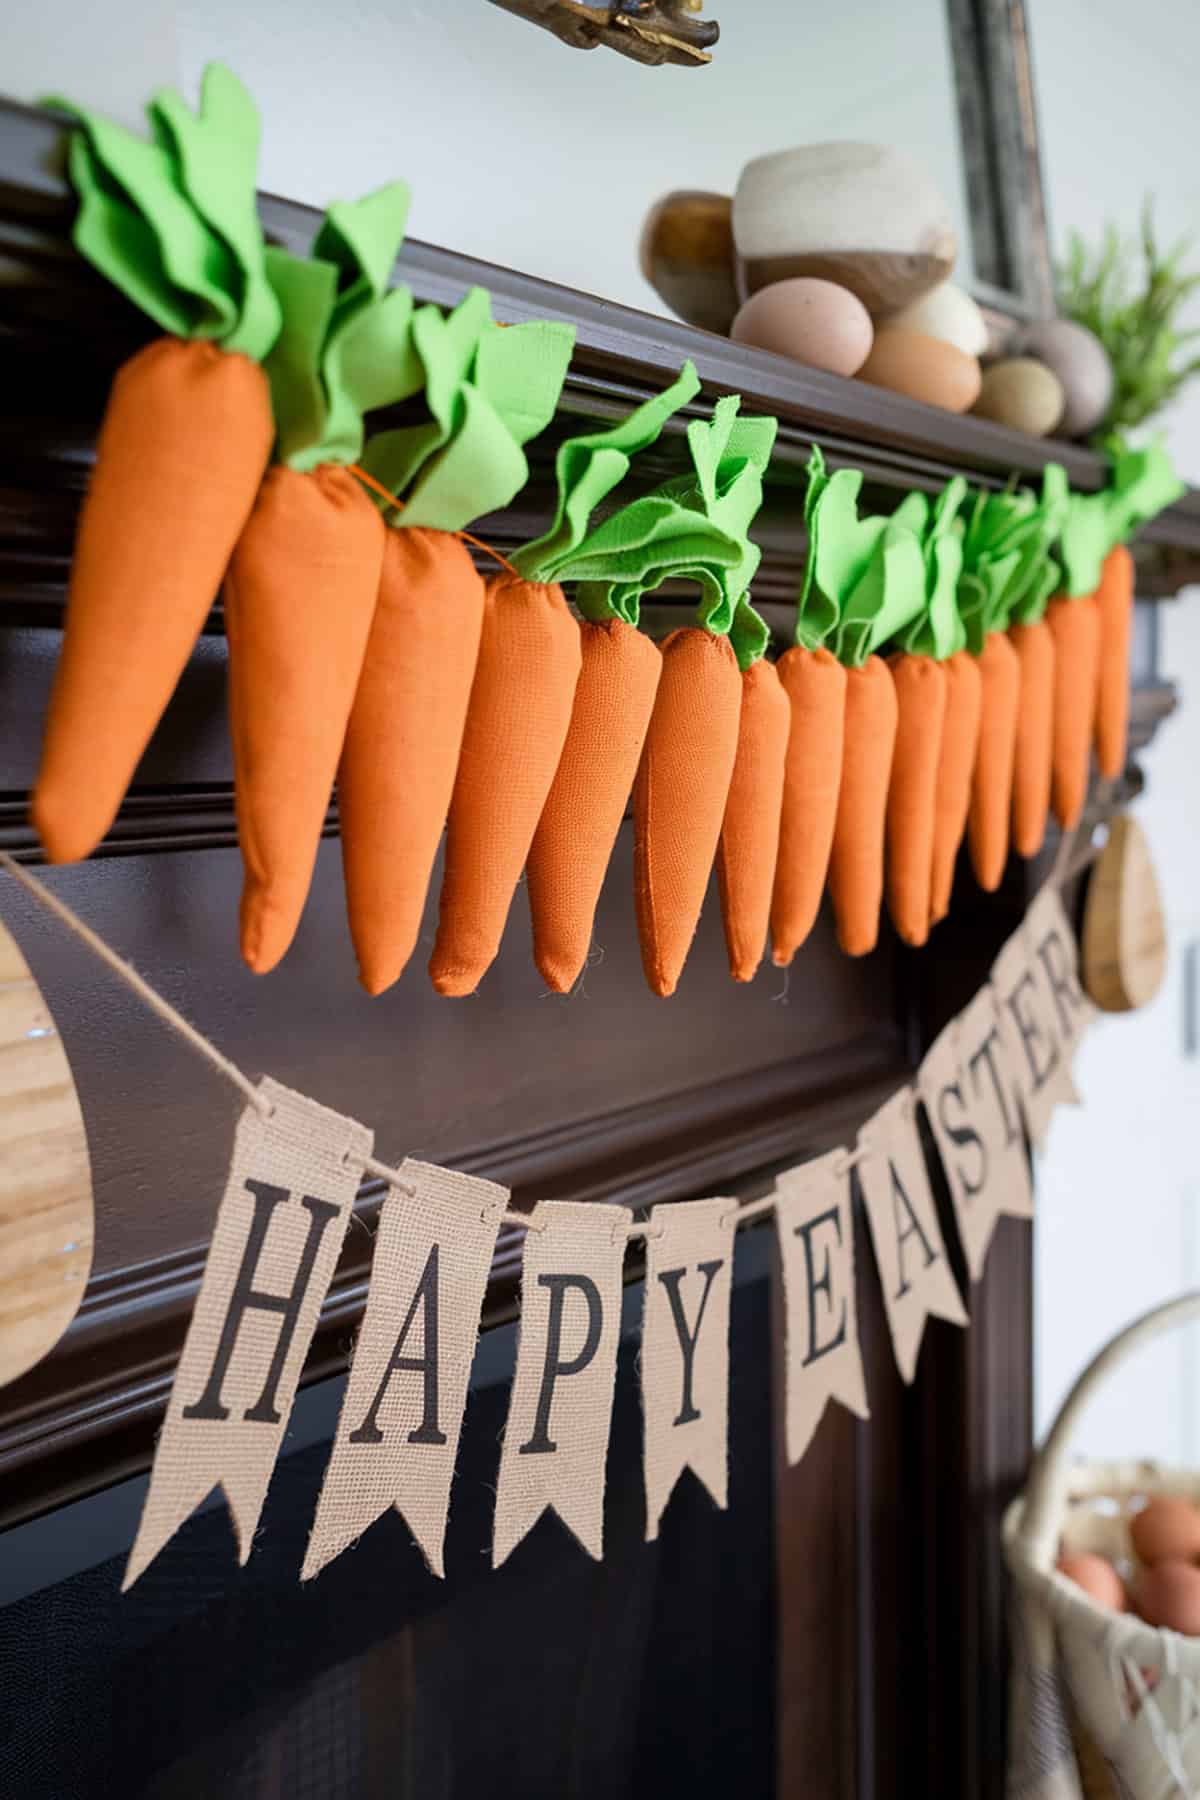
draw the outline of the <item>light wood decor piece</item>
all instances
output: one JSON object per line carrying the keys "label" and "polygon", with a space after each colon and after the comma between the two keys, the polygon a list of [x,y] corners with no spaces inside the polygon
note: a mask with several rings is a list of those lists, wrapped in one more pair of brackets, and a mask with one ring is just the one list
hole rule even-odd
{"label": "light wood decor piece", "polygon": [[1082,980],[1091,1000],[1105,1012],[1126,1012],[1145,1006],[1161,987],[1166,965],[1166,935],[1160,896],[1148,843],[1137,822],[1128,815],[1117,815],[1110,824],[1109,837],[1091,875],[1084,912],[1081,952]]}
{"label": "light wood decor piece", "polygon": [[55,1022],[15,940],[0,924],[0,1384],[9,1383],[40,1361],[56,1344],[80,1306],[91,1266],[94,1229],[93,1192],[86,1134],[73,1076]]}

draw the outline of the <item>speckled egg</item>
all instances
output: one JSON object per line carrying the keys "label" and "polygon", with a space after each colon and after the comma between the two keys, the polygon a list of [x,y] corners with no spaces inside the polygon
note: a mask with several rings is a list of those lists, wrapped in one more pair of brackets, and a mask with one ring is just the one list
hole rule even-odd
{"label": "speckled egg", "polygon": [[968,356],[981,357],[988,347],[988,327],[979,306],[963,289],[951,282],[943,282],[909,305],[888,317],[887,325],[919,332],[952,345]]}
{"label": "speckled egg", "polygon": [[733,339],[782,354],[806,365],[849,377],[859,370],[871,350],[874,335],[870,317],[863,303],[846,288],[819,278],[795,277],[766,286],[751,296],[736,315],[729,333]]}
{"label": "speckled egg", "polygon": [[984,370],[980,391],[973,410],[978,415],[1035,437],[1048,436],[1059,423],[1064,407],[1063,388],[1056,375],[1045,365],[1031,358],[1003,359]]}
{"label": "speckled egg", "polygon": [[859,371],[859,378],[902,395],[956,413],[968,412],[979,394],[981,379],[980,363],[954,346],[929,335],[889,324],[878,328],[870,355]]}
{"label": "speckled egg", "polygon": [[1102,423],[1111,402],[1113,387],[1113,371],[1108,355],[1098,338],[1086,328],[1072,321],[1055,318],[1022,330],[1013,346],[1014,353],[1034,358],[1053,371],[1061,383],[1064,393],[1064,410],[1059,425],[1060,434],[1066,437],[1076,437],[1094,430]]}

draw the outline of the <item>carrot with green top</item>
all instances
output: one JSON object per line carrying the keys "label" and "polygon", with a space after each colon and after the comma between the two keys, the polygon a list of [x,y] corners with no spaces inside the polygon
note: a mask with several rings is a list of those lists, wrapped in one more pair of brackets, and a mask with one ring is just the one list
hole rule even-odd
{"label": "carrot with green top", "polygon": [[146,142],[91,114],[76,111],[67,164],[80,202],[72,233],[76,248],[165,332],[125,363],[116,375],[99,435],[95,465],[79,520],[62,643],[32,800],[32,820],[51,862],[85,858],[107,832],[193,649],[266,470],[274,432],[268,383],[261,364],[280,332],[280,310],[267,278],[255,197],[259,125],[253,103],[230,71],[215,63],[205,71],[197,115],[169,91],[150,106],[156,142]]}
{"label": "carrot with green top", "polygon": [[236,813],[244,873],[239,925],[243,958],[257,974],[273,969],[288,948],[303,911],[376,607],[386,544],[384,518],[352,467],[363,449],[363,414],[415,392],[421,369],[411,344],[411,295],[387,285],[405,224],[408,190],[397,182],[354,204],[332,205],[307,260],[273,249],[267,253],[268,273],[281,305],[284,325],[267,364],[277,427],[276,455],[232,559],[224,588]]}
{"label": "carrot with green top", "polygon": [[766,651],[769,635],[765,624],[747,603],[742,602],[730,636],[741,671],[742,686],[737,752],[723,819],[717,862],[721,907],[731,974],[739,983],[753,980],[766,947],[778,859],[792,711],[790,697]]}
{"label": "carrot with green top", "polygon": [[421,364],[428,418],[371,439],[361,460],[388,522],[377,601],[338,770],[338,795],[348,916],[362,983],[372,995],[385,991],[403,972],[418,938],[432,870],[454,789],[485,616],[485,584],[460,533],[476,516],[506,506],[528,479],[523,445],[553,417],[574,340],[570,326],[538,322],[502,328],[491,321],[488,295],[477,288],[446,318],[434,307],[421,308],[413,319],[412,344]]}

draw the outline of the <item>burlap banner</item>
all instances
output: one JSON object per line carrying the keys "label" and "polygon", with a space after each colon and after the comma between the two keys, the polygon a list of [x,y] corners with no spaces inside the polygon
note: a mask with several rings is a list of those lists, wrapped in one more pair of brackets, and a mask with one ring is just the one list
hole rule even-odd
{"label": "burlap banner", "polygon": [[687,1204],[658,1206],[651,1210],[648,1231],[641,1370],[645,1439],[646,1540],[656,1539],[662,1514],[681,1473],[690,1467],[722,1510],[727,1504],[728,1387],[729,1383],[728,1337],[736,1201],[712,1199]]}
{"label": "burlap banner", "polygon": [[592,1203],[546,1202],[534,1208],[525,1242],[518,1354],[500,1464],[494,1524],[493,1566],[499,1566],[550,1506],[594,1558],[602,1558],[605,1473],[620,1326],[622,1270],[631,1214],[627,1208]]}
{"label": "burlap banner", "polygon": [[919,1137],[913,1087],[904,1087],[872,1117],[860,1135],[858,1169],[897,1365],[906,1384],[912,1382],[927,1317],[932,1314],[965,1328],[969,1321],[949,1267]]}
{"label": "burlap banner", "polygon": [[259,1087],[263,1108],[247,1105],[237,1125],[232,1161],[204,1274],[157,1448],[148,1495],[122,1586],[128,1589],[202,1500],[219,1484],[224,1487],[236,1533],[241,1564],[247,1560],[302,1368],[342,1243],[361,1172],[373,1142],[371,1131],[266,1078]]}
{"label": "burlap banner", "polygon": [[1071,1074],[1071,1060],[1089,1013],[1077,981],[1074,942],[1056,894],[1045,889],[1028,917],[1002,948],[990,973],[1003,1029],[1011,1043],[1011,1062],[1029,1135],[1036,1147],[1042,1147],[1057,1105],[1079,1101]]}
{"label": "burlap banner", "polygon": [[786,1452],[788,1464],[797,1463],[806,1451],[829,1401],[837,1400],[861,1420],[869,1417],[858,1332],[851,1188],[845,1150],[840,1149],[780,1174],[776,1183],[775,1214],[781,1258],[786,1316]]}
{"label": "burlap banner", "polygon": [[304,1580],[316,1574],[392,1506],[403,1515],[433,1574],[443,1576],[443,1543],[460,1431],[483,1299],[499,1226],[509,1197],[504,1187],[409,1159],[383,1202],[365,1315],[303,1569]]}
{"label": "burlap banner", "polygon": [[1005,1214],[1029,1219],[1033,1212],[1031,1177],[1020,1121],[1018,1093],[1011,1066],[1009,1037],[1001,1029],[994,990],[986,986],[969,1008],[942,1031],[922,1063],[917,1082],[943,1166],[971,1281],[980,1280],[998,1215]]}

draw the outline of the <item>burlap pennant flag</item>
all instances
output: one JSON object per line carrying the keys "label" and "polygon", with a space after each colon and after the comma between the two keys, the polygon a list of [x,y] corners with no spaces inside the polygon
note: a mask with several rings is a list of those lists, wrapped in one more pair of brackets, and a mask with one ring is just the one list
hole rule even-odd
{"label": "burlap pennant flag", "polygon": [[656,1539],[663,1512],[681,1474],[689,1466],[722,1510],[727,1506],[728,1464],[729,1321],[736,1200],[710,1199],[693,1203],[656,1206],[651,1211],[647,1236],[647,1258],[641,1363],[647,1540]]}
{"label": "burlap pennant flag", "polygon": [[964,1328],[969,1322],[947,1260],[918,1131],[914,1089],[906,1086],[873,1116],[859,1137],[859,1176],[881,1282],[897,1366],[906,1384],[913,1380],[927,1316],[932,1314]]}
{"label": "burlap pennant flag", "polygon": [[501,1564],[549,1506],[595,1559],[602,1558],[605,1473],[620,1326],[622,1273],[630,1216],[627,1208],[584,1202],[543,1202],[533,1210],[525,1242],[518,1352],[500,1465],[494,1524],[493,1567]]}
{"label": "burlap pennant flag", "polygon": [[997,1018],[995,995],[986,987],[962,1016],[944,1028],[922,1062],[917,1082],[945,1173],[971,1281],[981,1278],[997,1217],[1002,1213],[1027,1218],[1034,1214],[1030,1174],[1020,1122],[1019,1104],[1009,1061],[1008,1045]]}
{"label": "burlap pennant flag", "polygon": [[1044,888],[1027,917],[1001,950],[990,973],[1003,1028],[1011,1043],[1013,1072],[1018,1084],[1022,1108],[1033,1144],[1042,1147],[1056,1106],[1079,1101],[1071,1074],[1071,1063],[1079,1038],[1092,1013],[1078,983],[1076,943],[1054,889]]}
{"label": "burlap pennant flag", "polygon": [[266,1078],[258,1086],[263,1106],[247,1105],[236,1128],[233,1157],[202,1281],[159,1440],[148,1494],[122,1587],[129,1588],[202,1500],[219,1484],[224,1488],[236,1532],[240,1563],[246,1562],[306,1356],[339,1254],[365,1159],[372,1151],[371,1131]]}
{"label": "burlap pennant flag", "polygon": [[382,1207],[365,1314],[302,1572],[307,1581],[393,1506],[403,1515],[433,1574],[443,1576],[443,1546],[459,1437],[485,1290],[508,1191],[494,1183],[408,1159],[399,1171],[402,1184],[391,1186]]}
{"label": "burlap pennant flag", "polygon": [[870,1418],[858,1332],[850,1177],[843,1148],[782,1173],[776,1183],[775,1216],[780,1248],[786,1316],[786,1452],[789,1465],[803,1457],[830,1400],[837,1400],[860,1419]]}

